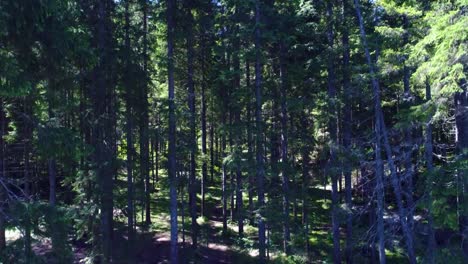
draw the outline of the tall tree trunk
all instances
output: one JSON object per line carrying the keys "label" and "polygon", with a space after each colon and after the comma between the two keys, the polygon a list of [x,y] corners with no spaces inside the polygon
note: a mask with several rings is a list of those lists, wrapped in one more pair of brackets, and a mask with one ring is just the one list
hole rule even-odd
{"label": "tall tree trunk", "polygon": [[163,150],[163,145],[161,141],[161,134],[160,129],[161,125],[160,114],[157,114],[157,120],[156,139],[156,145],[155,150],[156,148],[155,161],[155,181],[158,182],[159,180],[159,164],[160,154]]}
{"label": "tall tree trunk", "polygon": [[[342,34],[343,54],[343,86],[344,98],[343,121],[343,146],[347,154],[351,152],[352,122],[352,107],[351,109],[352,102],[350,76],[350,48],[349,43],[348,20],[349,5],[348,0],[342,0],[342,14],[343,30]],[[352,211],[352,178],[351,159],[346,159],[344,165],[345,191],[345,201],[349,212],[346,219],[346,250],[345,248],[346,262],[349,264],[353,262],[352,257],[353,240],[352,239],[352,222],[353,218]]]}
{"label": "tall tree trunk", "polygon": [[383,142],[391,174],[391,182],[393,187],[398,209],[399,217],[407,249],[407,253],[411,264],[416,264],[416,258],[414,253],[412,233],[408,226],[405,216],[405,209],[402,203],[402,199],[400,183],[398,179],[390,145],[381,107],[380,90],[378,79],[376,78],[374,66],[372,63],[368,46],[364,23],[360,8],[359,0],[354,0],[355,8],[359,24],[361,37],[365,52],[366,60],[369,68],[369,72],[372,79],[372,85],[375,105],[376,125],[376,136],[378,140],[381,136],[383,138]]}
{"label": "tall tree trunk", "polygon": [[48,162],[49,182],[49,205],[53,207],[55,207],[56,203],[56,163],[55,159],[51,158],[49,158],[47,164]]}
{"label": "tall tree trunk", "polygon": [[264,173],[263,135],[262,100],[262,69],[261,34],[261,5],[260,0],[255,0],[255,20],[256,24],[255,31],[255,49],[256,53],[255,55],[256,59],[255,66],[255,86],[256,108],[256,145],[257,181],[258,203],[259,217],[258,215],[259,253],[260,263],[266,263],[265,246],[265,225],[263,217],[265,204],[264,185]]}
{"label": "tall tree trunk", "polygon": [[[56,161],[52,154],[47,161],[49,181],[49,205],[54,208],[56,204],[56,180],[57,176],[56,171]],[[49,78],[47,93],[48,108],[49,122],[48,126],[52,129],[52,124],[54,117],[53,107],[55,98],[55,90],[53,78]],[[49,74],[53,75],[52,69]]]}
{"label": "tall tree trunk", "polygon": [[127,204],[128,210],[127,214],[128,236],[128,254],[130,262],[134,257],[134,225],[133,220],[134,210],[134,206],[133,202],[134,198],[133,189],[133,147],[132,123],[133,119],[132,112],[132,100],[131,100],[133,88],[131,85],[131,78],[130,74],[131,70],[130,51],[131,47],[130,40],[130,23],[129,4],[130,0],[125,0],[125,35],[126,69],[125,84],[126,82],[126,117],[127,121],[126,128],[127,154],[126,168],[127,170]]}
{"label": "tall tree trunk", "polygon": [[[252,104],[249,95],[248,97],[249,99],[247,105],[247,137],[248,159],[249,168],[254,166],[253,154],[252,133]],[[253,215],[254,209],[253,199],[254,191],[254,178],[253,173],[250,169],[248,172],[248,181],[249,185],[248,190],[248,200],[249,216],[250,224],[253,225],[254,223],[254,219]],[[252,91],[251,85],[250,68],[250,64],[248,60],[246,60],[246,79],[247,92],[250,96]]]}
{"label": "tall tree trunk", "polygon": [[112,89],[109,82],[111,73],[109,52],[111,48],[110,38],[111,34],[110,29],[110,22],[111,24],[109,1],[97,1],[97,14],[98,18],[97,25],[97,47],[99,54],[99,62],[97,68],[96,78],[97,84],[94,96],[94,108],[95,118],[98,119],[95,126],[95,138],[96,142],[95,149],[95,160],[97,167],[97,175],[99,190],[101,212],[100,217],[101,249],[102,247],[102,263],[110,263],[112,260],[112,245],[113,223],[113,169],[114,163],[112,148],[108,142],[112,142],[113,126],[110,116],[111,109],[111,101]]}
{"label": "tall tree trunk", "polygon": [[381,155],[382,151],[381,132],[382,127],[380,123],[381,122],[380,118],[376,115],[375,130],[375,170],[376,180],[375,191],[377,194],[377,207],[376,211],[377,225],[378,249],[379,257],[379,263],[384,264],[386,263],[385,248],[384,225],[383,219],[384,209],[385,211],[384,202],[384,196],[385,192],[384,183],[384,166]]}
{"label": "tall tree trunk", "polygon": [[140,162],[141,176],[144,181],[144,195],[145,217],[145,223],[148,227],[151,222],[151,205],[150,194],[151,190],[150,185],[150,177],[149,154],[149,135],[148,128],[149,124],[148,93],[148,68],[147,39],[148,31],[147,27],[148,15],[148,0],[141,0],[142,11],[143,15],[143,49],[142,53],[143,61],[143,71],[144,77],[140,97],[141,110],[140,127]]}
{"label": "tall tree trunk", "polygon": [[213,185],[214,178],[215,164],[215,153],[216,151],[214,141],[215,141],[214,132],[215,128],[214,127],[214,122],[213,118],[211,118],[210,125],[210,131],[209,129],[210,137],[210,181]]}
{"label": "tall tree trunk", "polygon": [[[425,149],[425,154],[427,171],[425,191],[428,220],[428,241],[426,255],[427,263],[431,264],[435,263],[436,242],[435,239],[434,224],[432,210],[432,185],[434,173],[433,162],[433,157],[432,126],[432,115],[427,122],[426,126]],[[432,99],[431,92],[431,88],[428,80],[426,80],[426,99],[429,103]]]}
{"label": "tall tree trunk", "polygon": [[174,60],[173,56],[174,46],[174,39],[175,31],[174,18],[176,5],[175,0],[166,0],[167,6],[167,56],[168,62],[167,66],[168,70],[168,88],[169,110],[169,133],[168,138],[169,142],[168,155],[168,170],[170,185],[170,212],[171,234],[171,244],[170,257],[171,263],[178,263],[178,237],[177,214],[177,189],[176,166],[176,134],[175,105],[174,98],[175,100],[174,87]]}
{"label": "tall tree trunk", "polygon": [[189,120],[190,134],[189,142],[190,156],[189,194],[189,199],[191,220],[192,236],[192,247],[197,249],[197,243],[198,229],[196,220],[197,216],[196,189],[196,160],[195,162],[197,147],[195,112],[195,91],[193,75],[194,77],[194,51],[193,46],[194,42],[193,33],[193,18],[190,1],[186,0],[184,3],[187,14],[187,28],[186,33],[187,55],[187,75],[188,97],[188,103],[190,114]]}
{"label": "tall tree trunk", "polygon": [[201,209],[200,213],[203,217],[205,213],[205,195],[206,183],[208,175],[207,154],[207,130],[206,113],[207,109],[206,100],[206,86],[207,84],[205,80],[205,42],[206,41],[202,40],[201,49],[202,54],[200,63],[201,65],[201,78],[202,76],[201,85],[201,117],[202,147],[202,166],[201,189]]}
{"label": "tall tree trunk", "polygon": [[[235,126],[235,140],[236,163],[236,209],[235,216],[238,223],[238,235],[242,238],[244,231],[244,223],[243,225],[244,218],[243,213],[242,182],[241,158],[242,152],[242,132],[241,113],[242,109],[241,105],[238,103],[234,105],[233,110]],[[240,59],[239,55],[241,51],[240,40],[238,36],[234,40],[233,68],[235,73],[234,78],[234,90],[238,92],[241,88],[241,80]],[[236,6],[235,15],[235,21],[239,22],[239,8],[240,7]],[[240,33],[239,25],[236,25],[235,30],[235,35],[239,35]]]}
{"label": "tall tree trunk", "polygon": [[[463,91],[455,93],[455,109],[456,131],[456,142],[458,155],[460,160],[464,160],[468,159],[468,94],[466,82],[461,85]],[[460,232],[463,240],[462,247],[464,254],[468,255],[468,189],[468,171],[466,167],[456,171],[461,192],[459,202],[461,206],[460,214],[459,218]]]}
{"label": "tall tree trunk", "polygon": [[341,263],[340,242],[339,222],[338,215],[338,193],[337,186],[338,176],[337,163],[336,150],[338,142],[337,131],[337,122],[336,117],[337,113],[336,108],[336,94],[335,79],[333,47],[334,38],[333,25],[333,5],[331,1],[328,1],[327,6],[327,35],[329,52],[328,63],[328,81],[329,119],[328,128],[330,136],[330,155],[327,167],[328,173],[330,175],[332,187],[332,222],[333,244],[333,259],[334,263]]}
{"label": "tall tree trunk", "polygon": [[[404,193],[406,198],[407,206],[407,217],[408,225],[412,233],[413,227],[413,209],[414,205],[413,196],[413,178],[414,172],[412,162],[413,151],[412,132],[412,128],[406,128],[404,132],[406,150],[404,163],[405,167],[404,179],[405,185],[405,189]],[[410,70],[405,61],[403,68],[403,73],[404,95],[406,100],[406,104],[409,108],[412,104],[412,97],[410,89]],[[403,27],[405,31],[403,38],[403,45],[407,45],[409,40],[409,35],[408,31],[409,23],[407,15],[403,15]]]}
{"label": "tall tree trunk", "polygon": [[[223,131],[222,146],[223,159],[222,164],[222,208],[223,228],[223,235],[227,234],[227,169],[224,160],[226,156],[226,137]],[[223,117],[223,128],[225,125],[225,117]]]}
{"label": "tall tree trunk", "polygon": [[302,195],[302,223],[304,227],[304,236],[306,240],[306,254],[309,260],[310,252],[309,232],[308,209],[308,197],[309,175],[310,151],[308,141],[309,143],[309,134],[308,136],[309,123],[307,119],[306,113],[302,113],[301,117],[302,135],[304,141],[302,148],[302,185],[301,189]]}
{"label": "tall tree trunk", "polygon": [[[0,97],[0,181],[4,182],[6,178],[6,157],[5,153],[6,147],[4,137],[6,130],[6,112],[4,99]],[[5,233],[6,225],[5,216],[5,211],[7,200],[6,190],[4,185],[2,183],[0,186],[0,255],[1,255],[6,246],[6,238]]]}
{"label": "tall tree trunk", "polygon": [[[235,181],[234,170],[230,168],[229,172],[229,176],[230,184],[229,188],[230,204],[229,202],[230,208],[230,221],[234,222],[235,220],[235,193],[236,195],[235,188]],[[234,147],[233,125],[234,123],[233,118],[234,120],[235,110],[231,108],[233,108],[232,104],[230,101],[229,108],[229,131],[228,135],[229,141],[229,148],[231,153],[233,153]],[[230,98],[231,94],[229,91],[229,96]]]}
{"label": "tall tree trunk", "polygon": [[286,103],[287,95],[288,83],[287,77],[285,57],[286,55],[286,49],[285,45],[282,41],[280,44],[280,82],[281,114],[281,148],[282,170],[282,180],[283,202],[283,250],[286,254],[290,253],[289,245],[290,237],[289,214],[289,195],[288,154],[288,134],[287,127],[288,123],[287,102]]}

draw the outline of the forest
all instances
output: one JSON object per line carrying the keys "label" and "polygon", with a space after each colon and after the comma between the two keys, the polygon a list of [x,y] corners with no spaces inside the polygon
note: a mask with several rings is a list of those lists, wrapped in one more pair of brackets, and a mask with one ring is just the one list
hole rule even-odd
{"label": "forest", "polygon": [[231,264],[266,263],[395,263],[461,264],[468,263],[468,0],[0,0],[0,264],[220,263]]}

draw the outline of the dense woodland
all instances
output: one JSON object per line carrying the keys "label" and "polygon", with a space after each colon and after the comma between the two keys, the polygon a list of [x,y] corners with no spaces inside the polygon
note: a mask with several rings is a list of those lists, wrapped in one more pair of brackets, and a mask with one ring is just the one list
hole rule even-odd
{"label": "dense woodland", "polygon": [[0,5],[0,263],[356,263],[468,263],[468,4],[467,0],[23,0],[1,0]]}

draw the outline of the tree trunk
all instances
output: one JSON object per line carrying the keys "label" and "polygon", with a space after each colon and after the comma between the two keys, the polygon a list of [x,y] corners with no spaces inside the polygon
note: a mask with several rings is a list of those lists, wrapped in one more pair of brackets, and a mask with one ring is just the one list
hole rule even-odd
{"label": "tree trunk", "polygon": [[128,254],[130,262],[134,257],[134,225],[133,220],[134,210],[133,199],[134,201],[133,186],[133,147],[132,122],[133,118],[132,113],[132,105],[131,94],[133,90],[130,79],[131,66],[130,55],[130,23],[129,4],[130,0],[125,0],[125,41],[126,63],[126,73],[125,79],[126,87],[126,117],[127,121],[126,128],[127,154],[126,168],[127,170],[127,208],[128,242]]}
{"label": "tree trunk", "polygon": [[203,158],[201,184],[201,209],[200,213],[203,217],[205,213],[205,191],[206,187],[205,186],[207,179],[208,175],[207,160],[207,130],[206,113],[207,109],[206,102],[206,91],[205,72],[205,43],[202,39],[202,45],[201,50],[202,48],[201,71],[202,78],[201,83],[201,121],[202,143],[202,156]]}
{"label": "tree trunk", "polygon": [[110,10],[108,1],[98,1],[97,6],[97,13],[98,17],[97,26],[97,48],[99,52],[99,62],[97,68],[97,74],[96,78],[97,82],[96,90],[94,98],[94,108],[95,118],[98,119],[95,126],[95,136],[96,142],[95,149],[95,161],[97,165],[97,177],[98,181],[101,211],[100,219],[101,221],[100,231],[101,235],[102,259],[102,263],[111,263],[112,259],[113,210],[113,162],[114,162],[112,150],[108,142],[112,142],[113,128],[110,116],[111,116],[111,100],[112,89],[109,83],[111,73],[109,52],[111,44],[109,40],[111,35],[110,28],[111,19],[109,15]]}
{"label": "tree trunk", "polygon": [[[230,221],[234,222],[235,220],[235,189],[235,181],[234,170],[230,169],[229,170],[229,176],[230,184],[229,188],[230,204],[229,202],[230,208]],[[233,122],[234,116],[235,114],[233,109],[232,108],[231,104],[227,104],[229,105],[229,134],[228,140],[229,138],[229,148],[231,153],[232,153],[234,149],[233,138]],[[230,97],[232,93],[229,93],[228,97]]]}
{"label": "tree trunk", "polygon": [[177,212],[177,189],[176,166],[176,139],[175,137],[176,129],[174,93],[174,60],[173,56],[175,27],[174,22],[174,18],[176,5],[175,0],[166,0],[167,6],[167,56],[168,62],[167,66],[168,70],[168,88],[169,110],[169,133],[168,138],[169,142],[168,157],[168,170],[170,185],[170,212],[171,234],[171,242],[170,259],[171,263],[178,263],[178,250],[177,246],[178,235]]}
{"label": "tree trunk", "polygon": [[359,2],[359,0],[354,0],[356,12],[359,23],[361,37],[365,52],[366,60],[369,68],[369,72],[372,79],[372,85],[375,105],[376,125],[377,130],[376,133],[377,140],[382,136],[391,174],[391,180],[397,204],[400,221],[407,249],[407,253],[411,264],[416,264],[416,259],[413,246],[413,238],[405,217],[405,209],[402,203],[401,191],[400,184],[398,179],[390,145],[381,107],[380,90],[378,79],[376,77],[374,67],[372,63],[366,37],[363,18],[362,17]]}
{"label": "tree trunk", "polygon": [[[5,156],[6,145],[4,140],[4,136],[6,131],[6,112],[4,99],[0,97],[0,181],[4,182],[6,178],[6,154]],[[0,187],[0,247],[0,255],[1,255],[6,246],[5,225],[6,224],[5,217],[4,209],[6,208],[7,199],[6,190],[2,184]]]}
{"label": "tree trunk", "polygon": [[340,242],[339,224],[338,215],[338,193],[337,186],[338,176],[336,150],[338,142],[337,134],[336,105],[336,93],[335,80],[333,48],[334,37],[333,26],[333,5],[331,1],[328,1],[327,6],[327,35],[329,51],[328,65],[327,73],[328,71],[328,81],[329,119],[328,128],[330,136],[330,155],[327,167],[328,173],[330,175],[332,187],[332,222],[333,244],[333,259],[334,263],[341,263]]}
{"label": "tree trunk", "polygon": [[189,199],[191,220],[192,236],[192,248],[197,248],[198,225],[196,221],[197,217],[196,188],[196,161],[195,161],[197,149],[196,127],[195,116],[195,91],[193,75],[194,77],[194,51],[193,46],[194,42],[193,33],[193,18],[190,1],[187,0],[183,2],[186,9],[187,21],[186,39],[187,49],[187,75],[188,97],[188,103],[190,114],[189,120],[190,132],[189,144],[190,152],[190,165],[189,188]]}
{"label": "tree trunk", "polygon": [[309,260],[310,254],[309,229],[308,216],[308,193],[309,175],[310,151],[308,141],[309,143],[308,128],[309,126],[306,114],[302,112],[301,121],[303,142],[302,153],[302,185],[301,189],[302,193],[302,223],[304,227],[304,236],[306,240],[306,255]]}
{"label": "tree trunk", "polygon": [[[57,176],[56,171],[56,160],[52,154],[47,161],[49,181],[49,205],[54,208],[56,204],[56,180]],[[47,93],[48,108],[49,122],[53,122],[54,116],[53,108],[55,92],[54,87],[54,81],[49,77]],[[49,74],[53,75],[52,70],[49,70]],[[52,124],[48,124],[48,127],[52,128]]]}
{"label": "tree trunk", "polygon": [[[436,245],[433,219],[432,208],[433,199],[432,198],[432,186],[434,169],[433,168],[433,153],[432,130],[432,115],[427,122],[426,127],[425,150],[426,165],[427,169],[426,184],[425,192],[426,200],[428,223],[429,232],[428,233],[428,241],[426,255],[427,263],[431,264],[435,263],[435,259]],[[432,98],[431,93],[431,88],[428,81],[426,79],[426,100],[431,102]]]}
{"label": "tree trunk", "polygon": [[265,224],[263,219],[265,202],[264,189],[264,173],[263,136],[262,101],[262,75],[261,42],[261,33],[260,29],[261,25],[261,5],[260,0],[255,0],[255,19],[256,23],[255,32],[255,49],[256,53],[255,55],[256,59],[255,66],[255,87],[256,109],[256,143],[257,181],[258,203],[259,216],[258,217],[259,249],[259,263],[266,263],[265,246]]}
{"label": "tree trunk", "polygon": [[[242,107],[238,102],[233,109],[235,122],[235,140],[236,148],[235,146],[236,158],[236,202],[236,209],[235,216],[238,223],[238,235],[242,238],[244,231],[244,223],[243,207],[242,188],[243,190],[242,181],[241,159],[242,151],[242,130],[241,115]],[[240,40],[238,36],[234,40],[233,66],[235,74],[234,77],[234,87],[235,91],[240,91],[241,87],[241,80],[240,59],[239,55],[241,51]],[[239,23],[239,8],[240,7],[236,6],[235,15],[235,20]],[[235,30],[235,35],[239,35],[240,33],[239,25],[236,25]]]}
{"label": "tree trunk", "polygon": [[215,162],[215,150],[216,152],[214,141],[215,141],[214,132],[215,128],[214,127],[214,122],[213,118],[211,118],[210,129],[209,134],[210,132],[210,181],[213,185],[214,178]]}
{"label": "tree trunk", "polygon": [[148,128],[149,124],[148,101],[148,70],[147,37],[148,31],[147,27],[148,15],[148,0],[141,0],[143,19],[143,73],[144,75],[139,104],[141,104],[140,133],[140,156],[141,176],[144,180],[144,195],[145,217],[145,225],[149,226],[151,222],[151,203],[150,194],[151,190],[150,185],[150,177],[149,154],[149,135]]}
{"label": "tree trunk", "polygon": [[[456,131],[456,138],[457,150],[460,160],[464,160],[468,159],[468,93],[466,87],[466,83],[461,84],[463,91],[455,93],[455,109]],[[457,175],[461,191],[460,198],[461,209],[459,222],[461,235],[463,240],[462,247],[464,254],[468,255],[468,190],[467,192],[468,184],[468,171],[466,168],[462,168],[457,171]]]}
{"label": "tree trunk", "polygon": [[[252,90],[251,85],[250,68],[250,64],[248,60],[246,60],[246,78],[247,94],[249,94],[249,99],[247,105],[247,137],[248,159],[249,168],[254,167],[253,153],[252,138],[252,127],[251,123],[252,119],[252,104],[250,98]],[[254,183],[254,177],[252,171],[249,169],[248,173],[248,181],[249,185],[248,190],[248,201],[249,215],[250,225],[254,225],[254,219],[253,215],[254,207],[253,201],[254,189],[255,188]]]}
{"label": "tree trunk", "polygon": [[[348,20],[349,5],[348,0],[342,0],[342,13],[343,31],[342,35],[343,53],[343,86],[344,98],[343,121],[343,146],[347,154],[351,153],[352,121],[352,107],[351,109],[352,102],[350,76],[350,50],[349,43]],[[345,201],[349,212],[346,219],[346,247],[345,251],[346,261],[349,264],[353,262],[352,257],[353,240],[352,239],[352,223],[353,219],[352,208],[352,176],[351,159],[345,159],[344,169],[345,187]]]}
{"label": "tree trunk", "polygon": [[[405,169],[404,177],[405,187],[406,187],[404,192],[406,199],[408,209],[406,218],[407,218],[409,228],[413,233],[413,209],[414,205],[413,196],[413,178],[414,172],[412,162],[413,151],[412,132],[412,128],[406,128],[404,132],[406,150],[405,152],[406,156],[404,161]],[[410,89],[410,70],[404,61],[403,73],[404,95],[406,100],[406,104],[409,108],[412,104],[412,97]],[[409,36],[408,30],[409,24],[408,18],[405,14],[403,17],[403,27],[406,32],[404,33],[403,38],[403,45],[407,45]]]}
{"label": "tree trunk", "polygon": [[289,214],[289,186],[288,163],[288,134],[287,127],[288,123],[287,102],[286,103],[287,96],[288,82],[287,78],[285,58],[286,54],[286,48],[284,43],[280,43],[280,85],[281,89],[280,93],[281,103],[281,148],[282,170],[282,180],[283,202],[283,250],[286,254],[290,253],[289,245],[290,237]]}

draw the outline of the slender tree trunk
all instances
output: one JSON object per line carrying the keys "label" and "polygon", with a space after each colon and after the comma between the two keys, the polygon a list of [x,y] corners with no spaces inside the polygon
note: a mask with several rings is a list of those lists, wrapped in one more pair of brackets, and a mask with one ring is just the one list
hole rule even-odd
{"label": "slender tree trunk", "polygon": [[[222,206],[223,228],[223,235],[227,234],[227,213],[228,215],[227,208],[227,197],[228,193],[227,186],[227,170],[225,162],[225,159],[227,155],[226,146],[226,132],[222,130],[221,141],[222,164],[222,199]],[[222,114],[222,126],[223,130],[225,130],[227,117],[226,116],[226,110],[224,107],[223,111],[224,110]],[[225,92],[223,89],[222,95],[225,99],[226,97]],[[225,107],[226,107],[227,103],[225,101],[224,106]]]}
{"label": "slender tree trunk", "polygon": [[302,192],[302,223],[304,227],[304,234],[306,241],[306,254],[309,259],[310,253],[309,230],[308,211],[308,199],[309,175],[310,151],[308,141],[309,143],[308,128],[309,126],[306,114],[304,112],[301,117],[302,134],[304,141],[302,149],[302,188],[301,186]]}
{"label": "slender tree trunk", "polygon": [[50,206],[55,207],[56,203],[56,163],[55,159],[51,158],[50,160],[49,158],[47,164],[48,162],[49,182],[49,202]]}
{"label": "slender tree trunk", "polygon": [[[230,182],[229,191],[230,201],[229,206],[230,204],[230,221],[234,222],[235,220],[235,193],[236,195],[235,188],[235,181],[234,170],[230,168],[229,173],[229,178]],[[233,138],[234,138],[233,133],[233,122],[234,116],[235,114],[231,104],[229,104],[229,148],[231,153],[232,153],[234,149]],[[228,97],[232,96],[231,95],[230,92]]]}
{"label": "slender tree trunk", "polygon": [[281,148],[282,170],[282,180],[283,202],[283,250],[286,254],[290,253],[289,245],[290,237],[289,214],[289,189],[288,160],[288,134],[287,127],[288,123],[287,102],[286,103],[287,96],[288,82],[287,78],[285,58],[286,54],[286,48],[284,43],[280,43],[280,85],[281,89],[280,93],[281,101]]}
{"label": "slender tree trunk", "polygon": [[377,222],[378,249],[379,255],[379,263],[384,264],[386,263],[385,250],[384,223],[383,220],[384,209],[385,211],[384,202],[384,195],[385,191],[384,184],[384,167],[381,155],[382,151],[381,142],[381,121],[377,115],[375,125],[375,167],[376,181],[375,192],[377,195],[377,208],[376,212]]}
{"label": "slender tree trunk", "polygon": [[197,216],[196,189],[196,161],[195,161],[197,149],[195,106],[195,99],[194,70],[194,52],[193,45],[194,41],[193,34],[193,18],[190,1],[186,0],[184,3],[187,14],[187,28],[186,33],[187,55],[187,75],[188,97],[188,103],[190,114],[189,120],[190,132],[189,146],[190,150],[190,165],[189,188],[189,198],[192,233],[192,248],[197,248],[198,227],[196,222]]}
{"label": "slender tree trunk", "polygon": [[[0,97],[0,181],[4,182],[6,178],[6,154],[5,156],[6,145],[4,139],[6,128],[6,112],[4,99]],[[7,199],[6,191],[2,183],[0,186],[0,255],[1,255],[6,246],[5,225],[6,224],[5,217],[5,211]]]}
{"label": "slender tree trunk", "polygon": [[214,132],[215,128],[214,127],[214,122],[213,118],[211,118],[210,129],[209,131],[210,135],[210,181],[213,185],[214,178],[215,164],[215,150],[216,152],[214,141],[215,141]]}
{"label": "slender tree trunk", "polygon": [[328,1],[327,6],[327,36],[329,49],[328,68],[328,84],[329,116],[330,114],[328,128],[330,136],[330,155],[327,167],[328,172],[331,178],[332,190],[332,222],[333,244],[333,259],[334,263],[341,263],[340,242],[340,238],[338,214],[338,191],[337,186],[338,176],[337,163],[336,150],[338,142],[337,131],[337,122],[336,117],[337,113],[336,108],[336,94],[335,79],[333,47],[334,38],[333,25],[333,5],[331,1]]}
{"label": "slender tree trunk", "polygon": [[[247,137],[248,159],[249,168],[254,166],[253,154],[252,137],[252,104],[250,100],[250,95],[249,98],[247,106]],[[248,180],[249,184],[248,191],[248,201],[249,215],[250,225],[254,225],[254,219],[253,215],[254,207],[253,198],[255,185],[254,187],[254,180],[253,171],[249,170]],[[252,91],[251,85],[250,68],[250,63],[246,59],[246,83],[247,89],[249,96]]]}
{"label": "slender tree trunk", "polygon": [[[456,142],[458,155],[460,160],[464,160],[468,159],[468,94],[466,81],[461,86],[463,91],[455,93],[455,109],[456,131]],[[468,189],[468,171],[466,168],[462,168],[456,172],[457,174],[461,192],[459,196],[460,201],[459,202],[461,206],[459,220],[460,233],[462,237],[462,249],[464,254],[468,255]]]}
{"label": "slender tree trunk", "polygon": [[169,133],[168,138],[169,142],[168,157],[168,170],[170,185],[170,211],[171,233],[171,242],[170,259],[173,264],[178,263],[178,237],[177,214],[177,189],[176,166],[176,134],[175,105],[174,98],[175,100],[174,87],[174,60],[173,56],[175,27],[174,22],[174,17],[176,5],[175,0],[166,0],[167,6],[167,56],[168,62],[167,66],[168,70],[168,88],[169,110]]}
{"label": "slender tree trunk", "polygon": [[132,113],[132,103],[131,96],[132,90],[130,78],[131,67],[130,54],[130,23],[129,4],[130,0],[125,0],[125,41],[126,63],[126,73],[125,79],[126,87],[126,117],[127,121],[126,128],[127,154],[127,160],[126,164],[127,174],[127,204],[128,210],[127,214],[128,236],[128,252],[129,260],[132,261],[134,257],[134,224],[133,220],[134,210],[133,200],[134,202],[133,185],[133,147],[132,122],[133,118]]}
{"label": "slender tree trunk", "polygon": [[155,181],[158,182],[159,180],[159,162],[160,154],[163,150],[160,134],[160,129],[161,123],[160,116],[158,113],[157,121],[156,138],[156,142],[155,165]]}
{"label": "slender tree trunk", "polygon": [[[405,167],[404,179],[405,185],[405,189],[404,193],[406,198],[407,206],[407,217],[408,225],[412,233],[413,227],[413,209],[414,205],[413,196],[413,178],[414,172],[412,162],[413,151],[412,132],[412,128],[407,128],[404,132],[406,151],[406,155],[404,163]],[[412,106],[412,98],[410,88],[410,70],[405,60],[403,70],[404,74],[403,78],[405,99],[408,106]],[[403,17],[403,27],[406,31],[403,36],[403,45],[407,45],[409,36],[408,30],[409,24],[408,18],[405,14]]]}
{"label": "slender tree trunk", "polygon": [[110,14],[109,1],[98,1],[97,6],[98,21],[97,28],[97,46],[99,53],[99,61],[96,78],[97,82],[94,105],[95,117],[99,119],[96,123],[96,148],[95,155],[97,167],[97,177],[98,181],[101,211],[100,219],[101,221],[100,231],[101,235],[102,259],[102,263],[111,263],[112,259],[113,210],[113,161],[112,147],[110,147],[108,142],[112,142],[113,128],[110,116],[111,106],[112,89],[109,83],[111,71],[110,68],[110,61],[109,50],[111,49],[110,36],[110,22],[111,24]]}
{"label": "slender tree trunk", "polygon": [[[56,161],[52,154],[47,161],[49,181],[49,204],[51,207],[55,207],[56,203],[56,180],[57,176],[56,171]],[[52,119],[54,119],[54,115],[53,108],[55,92],[52,78],[49,78],[48,88],[47,93],[48,105],[48,109],[49,121],[53,123]],[[49,74],[53,74],[51,70]],[[51,126],[51,124],[48,125]]]}
{"label": "slender tree trunk", "polygon": [[201,50],[202,48],[201,69],[201,73],[202,77],[201,84],[201,121],[202,143],[202,154],[203,158],[201,184],[201,211],[200,213],[203,217],[205,213],[205,195],[206,183],[208,175],[207,154],[207,129],[206,114],[207,108],[206,101],[206,97],[205,66],[205,43],[202,39],[202,45]]}
{"label": "slender tree trunk", "polygon": [[[431,264],[435,263],[436,243],[435,239],[434,224],[432,210],[432,185],[434,173],[433,162],[433,157],[432,126],[432,118],[431,116],[426,125],[425,151],[425,153],[427,171],[426,186],[425,191],[428,220],[428,241],[426,255],[427,263]],[[432,98],[431,93],[431,88],[428,81],[426,81],[426,100],[431,102]]]}
{"label": "slender tree trunk", "polygon": [[148,15],[148,0],[141,0],[142,11],[143,15],[143,53],[143,69],[144,77],[142,86],[140,103],[142,109],[140,121],[140,156],[141,176],[144,180],[144,195],[145,217],[145,225],[149,226],[151,222],[151,203],[150,194],[151,190],[150,185],[150,177],[149,154],[149,126],[148,82],[148,64],[147,39],[148,31],[147,27]]}
{"label": "slender tree trunk", "polygon": [[256,145],[257,181],[258,203],[259,214],[258,218],[259,248],[259,263],[266,263],[265,246],[265,224],[263,219],[265,202],[264,189],[264,173],[263,135],[262,100],[262,67],[263,69],[261,58],[261,33],[260,29],[261,23],[261,5],[260,0],[255,0],[255,19],[256,23],[255,32],[255,48],[256,52],[255,73],[255,86],[256,108]]}
{"label": "slender tree trunk", "polygon": [[[236,158],[237,162],[236,167],[236,209],[235,216],[238,223],[238,235],[242,238],[244,231],[244,223],[243,207],[242,188],[243,190],[242,181],[241,159],[242,149],[242,132],[241,113],[242,109],[239,103],[234,107],[233,111],[236,127],[234,131],[235,133],[235,150],[238,156]],[[235,38],[234,43],[233,66],[235,74],[234,77],[234,89],[238,91],[241,89],[241,80],[240,63],[240,59],[239,55],[241,51],[240,40],[239,38]],[[239,8],[240,7],[236,6],[235,16],[235,20],[239,23]],[[236,35],[240,34],[239,25],[236,25],[235,30]]]}
{"label": "slender tree trunk", "polygon": [[[342,0],[342,10],[343,18],[342,16],[343,26],[342,40],[343,48],[343,88],[344,96],[343,123],[343,146],[347,153],[350,153],[351,149],[352,123],[352,110],[351,106],[352,104],[350,76],[350,57],[349,36],[347,15],[349,11],[349,5],[348,0]],[[349,264],[353,262],[352,257],[353,240],[352,239],[352,222],[353,218],[352,211],[352,177],[351,160],[346,158],[344,166],[345,190],[345,201],[349,212],[346,219],[346,250],[345,248],[346,262]]]}
{"label": "slender tree trunk", "polygon": [[365,52],[365,55],[372,81],[372,85],[375,105],[376,123],[376,128],[380,127],[377,132],[377,139],[382,136],[383,140],[384,146],[388,161],[391,174],[391,180],[397,204],[400,221],[407,249],[407,253],[411,264],[416,264],[416,258],[414,253],[412,233],[408,226],[405,216],[405,209],[402,203],[401,191],[400,184],[398,179],[390,145],[381,107],[380,90],[378,79],[376,77],[374,67],[371,60],[369,49],[367,45],[367,39],[364,26],[364,22],[361,13],[359,0],[354,0],[356,12],[359,23],[361,37]]}

